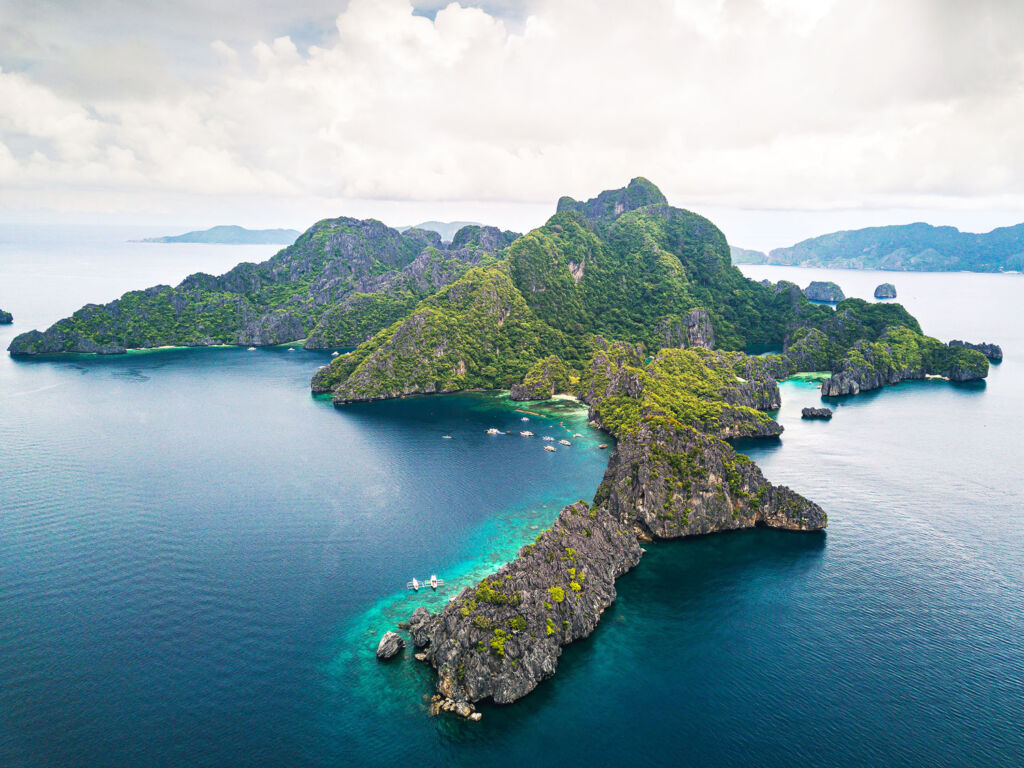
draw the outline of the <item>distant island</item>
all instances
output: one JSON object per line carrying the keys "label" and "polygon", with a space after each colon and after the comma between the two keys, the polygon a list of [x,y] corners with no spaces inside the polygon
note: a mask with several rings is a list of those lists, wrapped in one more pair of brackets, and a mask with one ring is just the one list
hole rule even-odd
{"label": "distant island", "polygon": [[906,224],[836,232],[805,240],[791,247],[774,249],[769,254],[735,247],[731,248],[733,264],[765,264],[791,266],[908,271],[954,271],[999,272],[1024,270],[1024,224],[1000,228],[984,234],[964,232],[949,226],[936,227],[925,223]]}
{"label": "distant island", "polygon": [[410,230],[419,230],[432,231],[439,234],[443,242],[451,242],[459,230],[465,227],[472,226],[480,226],[478,222],[462,221],[445,222],[435,221],[427,221],[415,225],[398,227],[398,231],[404,233]]}
{"label": "distant island", "polygon": [[142,239],[134,242],[155,243],[190,243],[213,244],[275,244],[290,245],[299,237],[300,233],[292,229],[276,229],[252,230],[233,225],[219,225],[206,230],[193,231],[178,235],[149,238]]}
{"label": "distant island", "polygon": [[0,309],[0,324],[9,324],[13,323],[13,315],[9,312]]}

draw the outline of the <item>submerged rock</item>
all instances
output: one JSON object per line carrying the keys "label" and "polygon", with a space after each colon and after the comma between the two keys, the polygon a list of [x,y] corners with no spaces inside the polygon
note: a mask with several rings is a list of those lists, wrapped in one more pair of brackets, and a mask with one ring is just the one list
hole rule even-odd
{"label": "submerged rock", "polygon": [[896,298],[897,294],[895,286],[891,283],[883,283],[876,287],[874,291],[874,298],[879,299],[889,299]]}
{"label": "submerged rock", "polygon": [[380,660],[388,660],[393,658],[399,654],[405,648],[405,643],[401,636],[392,631],[388,631],[381,638],[376,651],[376,657]]}
{"label": "submerged rock", "polygon": [[837,303],[843,300],[845,296],[841,288],[835,282],[813,281],[802,291],[808,300],[815,301],[833,303]]}
{"label": "submerged rock", "polygon": [[833,415],[832,409],[825,407],[818,408],[810,407],[806,408],[803,408],[801,413],[803,419],[831,419]]}
{"label": "submerged rock", "polygon": [[952,348],[957,347],[975,350],[983,354],[985,357],[994,362],[1000,362],[1003,358],[1003,353],[999,345],[985,342],[975,344],[959,340],[952,340],[947,345]]}

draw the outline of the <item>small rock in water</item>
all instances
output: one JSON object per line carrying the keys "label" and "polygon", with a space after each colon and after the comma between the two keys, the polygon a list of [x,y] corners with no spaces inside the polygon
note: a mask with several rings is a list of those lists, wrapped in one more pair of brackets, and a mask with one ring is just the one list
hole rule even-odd
{"label": "small rock in water", "polygon": [[874,298],[879,299],[889,299],[896,298],[897,294],[895,286],[891,283],[883,283],[876,287],[874,291]]}
{"label": "small rock in water", "polygon": [[832,409],[826,407],[818,408],[809,407],[802,409],[802,419],[831,419],[833,415]]}
{"label": "small rock in water", "polygon": [[398,655],[405,648],[405,643],[401,636],[392,631],[388,631],[382,637],[377,648],[376,655],[379,660],[388,660]]}
{"label": "small rock in water", "polygon": [[478,712],[472,712],[468,717],[469,720],[476,722],[480,721],[482,718],[482,713]]}

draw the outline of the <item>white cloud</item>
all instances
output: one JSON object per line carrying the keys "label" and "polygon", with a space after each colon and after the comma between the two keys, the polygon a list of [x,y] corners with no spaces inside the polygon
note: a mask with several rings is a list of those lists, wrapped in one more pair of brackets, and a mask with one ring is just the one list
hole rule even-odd
{"label": "white cloud", "polygon": [[[140,206],[147,195],[238,195],[264,199],[321,199],[552,201],[563,193],[586,197],[638,174],[648,175],[680,205],[786,208],[965,206],[987,199],[1024,210],[1024,133],[1016,125],[1024,111],[1024,14],[1016,5],[989,0],[966,4],[937,0],[660,0],[626,4],[609,0],[536,0],[521,17],[450,3],[430,17],[416,14],[407,0],[351,0],[321,44],[304,48],[287,35],[230,45],[222,36],[203,41],[211,64],[165,88],[120,88],[49,86],[26,72],[0,71],[0,185],[66,201],[76,191]],[[161,82],[168,70],[145,46],[132,44],[125,65],[141,69],[124,77],[110,56],[82,76],[134,83]]]}

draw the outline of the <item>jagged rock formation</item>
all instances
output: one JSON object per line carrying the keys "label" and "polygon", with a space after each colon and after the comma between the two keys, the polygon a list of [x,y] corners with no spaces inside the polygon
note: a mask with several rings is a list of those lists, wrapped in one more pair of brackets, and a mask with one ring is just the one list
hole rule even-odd
{"label": "jagged rock formation", "polygon": [[519,557],[473,588],[465,590],[437,616],[412,618],[414,643],[425,651],[425,660],[438,671],[438,692],[452,701],[474,703],[487,698],[499,703],[510,703],[529,693],[539,682],[553,675],[563,646],[588,635],[596,628],[602,613],[615,599],[614,581],[638,562],[641,554],[637,539],[604,510],[579,502],[563,509],[551,530],[540,533],[535,543],[521,548]]}
{"label": "jagged rock formation", "polygon": [[556,212],[575,211],[581,213],[589,220],[611,220],[626,212],[652,205],[667,205],[667,200],[658,188],[648,180],[640,177],[631,180],[625,188],[605,191],[587,202],[577,201],[570,197],[564,196],[558,200]]}
{"label": "jagged rock formation", "polygon": [[833,415],[832,409],[825,407],[818,408],[812,407],[804,407],[801,413],[803,419],[831,419]]}
{"label": "jagged rock formation", "polygon": [[838,303],[846,297],[840,287],[835,282],[812,281],[803,291],[808,300],[831,303]]}
{"label": "jagged rock formation", "polygon": [[397,632],[389,631],[383,635],[378,645],[376,652],[376,656],[378,660],[388,660],[397,656],[405,648],[405,641]]}
{"label": "jagged rock formation", "polygon": [[0,309],[0,324],[13,324],[13,315],[9,312]]}
{"label": "jagged rock formation", "polygon": [[402,234],[374,220],[342,218],[319,221],[290,246],[262,264],[242,263],[220,277],[199,273],[189,276],[178,287],[160,286],[128,293],[108,305],[89,305],[43,332],[33,331],[15,337],[9,348],[13,355],[74,352],[119,353],[131,349],[170,345],[207,346],[216,344],[271,345],[306,339],[310,349],[356,345],[407,314],[418,302],[464,274],[472,266],[494,260],[497,251],[507,246],[515,235],[489,227],[472,226],[457,234],[452,247],[444,248],[437,233],[414,229]]}
{"label": "jagged rock formation", "polygon": [[529,370],[521,383],[512,386],[510,392],[511,399],[516,401],[545,400],[550,398],[557,393],[564,393],[569,391],[571,372],[555,354],[537,362]]}
{"label": "jagged rock formation", "polygon": [[947,343],[949,347],[956,347],[970,349],[978,351],[991,361],[996,362],[1002,361],[1003,357],[1003,353],[1000,345],[984,342],[976,344],[959,340],[953,340]]}
{"label": "jagged rock formation", "polygon": [[883,283],[876,287],[873,294],[875,299],[893,299],[897,297],[896,287],[891,283]]}
{"label": "jagged rock formation", "polygon": [[608,510],[622,526],[628,526],[639,539],[666,539],[753,527],[757,525],[799,531],[822,530],[828,520],[821,508],[784,486],[774,486],[766,481],[756,464],[722,440],[688,427],[672,429],[644,424],[637,433],[621,440],[595,497],[595,504]]}
{"label": "jagged rock formation", "polygon": [[[554,527],[520,550],[518,558],[458,597],[434,617],[420,607],[409,621],[414,644],[423,651],[418,657],[438,670],[438,710],[472,713],[472,705],[486,698],[503,704],[518,700],[554,674],[562,647],[591,633],[615,595],[614,581],[640,561],[639,541],[676,538],[761,525],[795,531],[821,530],[828,522],[821,508],[786,487],[770,485],[753,462],[738,453],[718,436],[738,434],[778,435],[782,427],[752,409],[755,404],[777,400],[777,387],[766,370],[740,353],[716,353],[698,349],[665,349],[645,365],[643,347],[597,340],[599,348],[580,383],[594,418],[620,439],[591,508],[581,501],[562,510]],[[732,372],[738,367],[751,372],[752,380],[741,380]]]}
{"label": "jagged rock formation", "polygon": [[711,350],[715,345],[715,338],[713,326],[709,313],[703,309],[694,309],[683,317],[670,316],[662,318],[657,325],[656,330],[664,347],[700,347]]}
{"label": "jagged rock formation", "polygon": [[948,347],[935,339],[923,336],[905,328],[888,328],[878,342],[859,341],[852,346],[831,378],[822,384],[822,396],[832,397],[859,393],[908,380],[923,379],[928,375],[939,375],[957,383],[981,379],[987,375],[989,364],[985,357],[978,351],[961,347]]}

